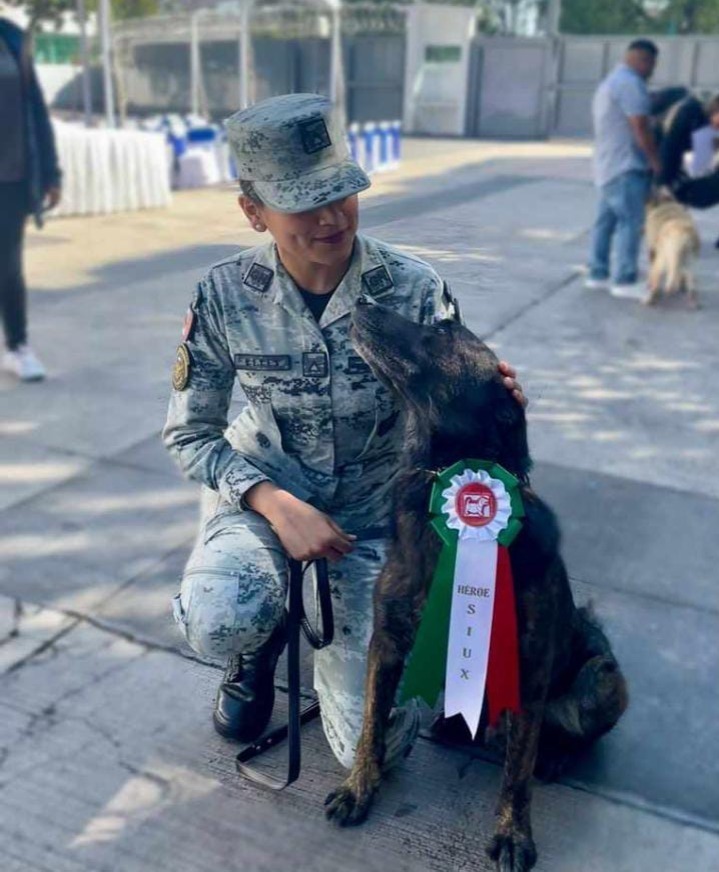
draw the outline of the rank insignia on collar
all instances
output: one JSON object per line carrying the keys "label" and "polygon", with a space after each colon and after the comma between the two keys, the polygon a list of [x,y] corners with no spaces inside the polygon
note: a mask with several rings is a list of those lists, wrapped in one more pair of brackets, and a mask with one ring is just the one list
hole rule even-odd
{"label": "rank insignia on collar", "polygon": [[331,146],[332,144],[324,119],[319,117],[299,122],[298,126],[303,148],[307,154],[312,154]]}
{"label": "rank insignia on collar", "polygon": [[243,283],[254,290],[263,293],[267,291],[274,277],[274,271],[258,263],[253,263],[247,271],[243,279]]}
{"label": "rank insignia on collar", "polygon": [[303,376],[309,376],[326,377],[328,374],[328,362],[327,355],[323,352],[303,352]]}
{"label": "rank insignia on collar", "polygon": [[375,295],[391,289],[394,285],[390,273],[384,265],[380,265],[362,274],[362,280],[371,294]]}
{"label": "rank insignia on collar", "polygon": [[183,342],[177,348],[175,361],[172,373],[172,385],[175,390],[180,391],[185,389],[189,380],[191,365],[191,359],[187,345]]}

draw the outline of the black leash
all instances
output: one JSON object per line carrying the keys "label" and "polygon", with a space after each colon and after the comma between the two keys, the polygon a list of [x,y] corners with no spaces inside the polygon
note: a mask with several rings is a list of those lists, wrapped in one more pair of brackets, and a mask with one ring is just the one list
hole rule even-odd
{"label": "black leash", "polygon": [[[287,625],[287,661],[288,723],[271,731],[252,744],[243,749],[236,757],[237,772],[255,783],[274,790],[281,790],[296,781],[300,774],[301,762],[301,726],[316,718],[320,713],[320,701],[314,701],[302,710],[300,703],[300,630],[304,633],[310,645],[317,650],[329,646],[334,638],[334,624],[327,564],[326,558],[302,565],[299,561],[289,559],[289,582],[288,603],[286,611]],[[284,781],[248,765],[248,761],[277,745],[288,737],[288,774]],[[304,574],[312,565],[315,569],[316,594],[321,618],[321,634],[317,632],[308,619],[304,608],[303,591]],[[386,538],[391,533],[386,526],[376,526],[356,532],[356,541],[367,541]]]}
{"label": "black leash", "polygon": [[[334,627],[331,597],[326,558],[304,565],[290,558],[289,563],[289,587],[287,613],[287,651],[288,723],[271,731],[241,751],[236,758],[236,766],[238,773],[258,784],[273,790],[282,790],[299,778],[301,763],[301,726],[316,718],[320,712],[319,701],[314,701],[302,711],[300,703],[300,630],[304,633],[310,645],[318,650],[331,644],[334,634]],[[288,773],[286,779],[279,779],[248,765],[248,761],[283,741],[288,737]],[[304,608],[303,589],[304,574],[313,564],[315,569],[316,592],[321,616],[321,634],[317,632],[308,619]]]}

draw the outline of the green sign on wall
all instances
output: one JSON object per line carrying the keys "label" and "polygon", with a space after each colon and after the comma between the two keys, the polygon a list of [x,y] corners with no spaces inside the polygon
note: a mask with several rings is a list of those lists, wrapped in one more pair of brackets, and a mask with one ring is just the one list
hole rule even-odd
{"label": "green sign on wall", "polygon": [[452,45],[427,45],[425,48],[425,61],[436,63],[452,63],[461,61],[461,47]]}
{"label": "green sign on wall", "polygon": [[34,54],[36,63],[47,64],[71,64],[79,62],[79,37],[75,35],[44,33],[36,33],[34,39]]}

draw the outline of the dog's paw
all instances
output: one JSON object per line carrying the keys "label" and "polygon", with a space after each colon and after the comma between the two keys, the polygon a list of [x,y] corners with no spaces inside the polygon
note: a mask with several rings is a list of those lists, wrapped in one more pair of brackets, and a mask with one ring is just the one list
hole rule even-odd
{"label": "dog's paw", "polygon": [[361,794],[346,782],[337,789],[331,792],[325,799],[325,811],[326,817],[341,826],[351,826],[361,824],[366,818],[373,800],[373,792]]}
{"label": "dog's paw", "polygon": [[498,872],[527,872],[536,865],[537,854],[533,839],[529,836],[524,836],[518,833],[514,834],[497,833],[493,838],[487,849],[488,856],[495,861]]}

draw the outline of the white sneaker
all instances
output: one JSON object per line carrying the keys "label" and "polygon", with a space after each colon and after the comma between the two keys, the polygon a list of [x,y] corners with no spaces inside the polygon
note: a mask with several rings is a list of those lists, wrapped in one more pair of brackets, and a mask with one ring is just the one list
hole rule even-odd
{"label": "white sneaker", "polygon": [[638,301],[642,301],[646,295],[646,289],[644,284],[639,282],[628,284],[613,284],[610,288],[610,293],[613,297]]}
{"label": "white sneaker", "polygon": [[38,381],[44,379],[46,374],[45,369],[30,347],[26,345],[22,345],[15,349],[6,351],[2,363],[2,368],[6,371],[14,375],[22,381]]}
{"label": "white sneaker", "polygon": [[585,279],[584,287],[588,289],[595,290],[609,290],[609,279],[598,279],[589,277]]}

